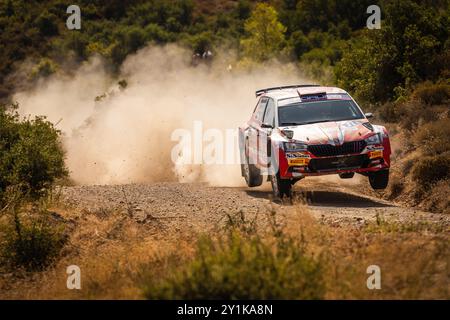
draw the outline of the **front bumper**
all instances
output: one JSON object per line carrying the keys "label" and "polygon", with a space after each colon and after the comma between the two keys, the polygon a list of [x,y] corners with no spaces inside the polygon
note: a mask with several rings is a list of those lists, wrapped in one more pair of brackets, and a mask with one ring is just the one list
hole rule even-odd
{"label": "front bumper", "polygon": [[382,145],[366,147],[361,153],[353,153],[335,156],[330,156],[318,157],[308,151],[302,152],[285,152],[279,149],[279,171],[281,179],[301,178],[307,176],[313,176],[353,172],[365,174],[366,173],[388,169],[390,165],[390,148]]}

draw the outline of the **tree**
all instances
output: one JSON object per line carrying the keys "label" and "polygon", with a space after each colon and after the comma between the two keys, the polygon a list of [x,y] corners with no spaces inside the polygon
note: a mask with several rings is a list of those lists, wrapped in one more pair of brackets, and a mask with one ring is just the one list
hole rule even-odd
{"label": "tree", "polygon": [[241,43],[245,57],[252,59],[258,62],[262,62],[274,57],[281,49],[285,42],[284,34],[286,31],[286,27],[279,23],[277,11],[269,5],[264,3],[259,3],[253,11],[249,19],[246,20],[245,25],[245,30],[248,35],[248,37],[242,40]]}
{"label": "tree", "polygon": [[427,80],[438,80],[448,69],[448,62],[445,62],[445,43],[448,38],[448,20],[437,8],[425,8],[410,0],[389,2],[383,9],[385,16],[380,30],[367,30],[354,40],[344,53],[343,58],[336,67],[335,73],[338,84],[351,91],[358,97],[371,102],[381,102],[394,98],[399,98],[418,83]]}

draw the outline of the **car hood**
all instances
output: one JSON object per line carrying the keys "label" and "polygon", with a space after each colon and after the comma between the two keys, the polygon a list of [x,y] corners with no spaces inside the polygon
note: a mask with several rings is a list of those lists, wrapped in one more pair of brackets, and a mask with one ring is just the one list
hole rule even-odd
{"label": "car hood", "polygon": [[[374,134],[373,129],[366,119],[361,120],[350,120],[331,122],[326,122],[303,125],[286,127],[283,129],[291,130],[294,132],[293,139],[311,144],[324,144],[341,145],[345,142],[362,140]],[[366,123],[367,127],[362,123]]]}

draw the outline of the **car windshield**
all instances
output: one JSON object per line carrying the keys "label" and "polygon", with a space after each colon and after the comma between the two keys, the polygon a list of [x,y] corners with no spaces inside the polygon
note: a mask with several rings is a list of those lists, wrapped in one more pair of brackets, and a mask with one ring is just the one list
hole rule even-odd
{"label": "car windshield", "polygon": [[279,126],[299,125],[323,122],[337,121],[359,119],[363,119],[364,117],[357,105],[351,100],[321,100],[323,101],[301,102],[278,107]]}

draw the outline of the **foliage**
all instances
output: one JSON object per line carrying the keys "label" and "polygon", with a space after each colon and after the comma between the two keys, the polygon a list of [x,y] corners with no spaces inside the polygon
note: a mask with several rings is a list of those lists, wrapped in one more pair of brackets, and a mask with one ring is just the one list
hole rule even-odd
{"label": "foliage", "polygon": [[443,180],[450,178],[450,151],[439,155],[423,157],[420,161],[415,164],[412,170],[412,176],[414,180],[428,188],[434,183]]}
{"label": "foliage", "polygon": [[366,10],[369,5],[373,4],[373,1],[367,0],[354,1],[350,0],[283,0],[281,18],[282,21],[288,28],[289,33],[300,30],[306,33],[312,30],[329,31],[341,30],[348,33],[349,29],[353,30],[361,28],[365,26],[366,16]]}
{"label": "foliage", "polygon": [[56,72],[59,68],[59,67],[55,62],[50,59],[47,58],[43,58],[33,69],[31,73],[31,77],[35,79],[42,77],[47,77]]}
{"label": "foliage", "polygon": [[[60,0],[51,0],[32,4],[22,0],[8,0],[0,3],[1,52],[0,71],[0,100],[6,101],[17,82],[26,85],[27,78],[8,81],[8,75],[17,70],[18,63],[28,57],[33,57],[35,61],[51,61],[55,66],[64,64],[65,58],[73,56],[80,61],[88,59],[92,54],[100,54],[112,64],[114,70],[118,70],[127,55],[150,43],[181,42],[199,53],[206,48],[212,51],[225,43],[237,45],[242,44],[242,54],[248,62],[264,61],[280,54],[292,53],[292,57],[320,76],[334,69],[335,82],[349,91],[358,98],[375,103],[407,97],[416,84],[426,80],[448,79],[450,58],[448,35],[448,4],[444,1],[433,2],[434,6],[428,6],[425,0],[380,1],[383,21],[381,30],[366,30],[365,25],[367,17],[366,8],[373,3],[369,0],[358,1],[346,0],[299,0],[263,1],[253,0],[225,1],[217,8],[208,2],[197,0],[170,0],[92,1],[80,0],[78,4],[82,12],[82,31],[69,31],[65,26],[67,4]],[[39,64],[31,76],[40,76],[36,69],[41,69],[44,77],[53,71],[52,64]],[[320,66],[327,70],[319,70]]]}
{"label": "foliage", "polygon": [[4,242],[1,248],[1,257],[4,263],[12,267],[22,267],[28,271],[39,271],[44,269],[48,266],[52,264],[59,255],[62,248],[67,240],[61,224],[55,226],[49,218],[47,212],[43,213],[41,212],[38,217],[31,219],[19,220],[18,215],[15,216],[14,228],[9,228],[4,237]]}
{"label": "foliage", "polygon": [[417,146],[422,148],[426,153],[431,155],[440,154],[445,152],[450,151],[450,119],[449,118],[445,119],[442,119],[424,124],[419,127],[414,135],[414,142]]}
{"label": "foliage", "polygon": [[264,232],[257,228],[257,215],[250,219],[241,211],[234,214],[229,214],[225,229],[226,233],[216,238],[205,235],[199,238],[195,258],[183,268],[179,268],[173,273],[169,272],[166,277],[159,279],[150,278],[145,281],[145,296],[150,299],[318,299],[323,298],[325,291],[323,275],[324,261],[306,252],[306,243],[302,237],[293,236],[287,232],[284,225],[279,223],[276,218],[276,211],[267,211],[268,222],[270,231]]}
{"label": "foliage", "polygon": [[411,89],[415,84],[428,79],[437,79],[448,73],[449,64],[448,55],[443,54],[448,48],[448,39],[449,21],[447,15],[435,7],[425,7],[416,2],[408,0],[388,2],[383,6],[384,18],[381,30],[367,30],[351,41],[335,71],[336,78],[339,85],[351,91],[359,98],[372,102],[383,102],[393,98],[398,98],[405,94],[405,90]]}
{"label": "foliage", "polygon": [[415,98],[428,105],[437,105],[449,102],[450,98],[450,84],[441,83],[435,84],[431,82],[427,81],[419,85],[414,91],[412,96]]}
{"label": "foliage", "polygon": [[278,20],[278,14],[274,8],[264,3],[261,3],[256,6],[249,19],[245,23],[245,30],[249,36],[241,41],[244,56],[259,62],[268,60],[276,55],[282,47],[285,40],[284,35],[286,28]]}
{"label": "foliage", "polygon": [[46,121],[44,117],[37,117],[33,119],[20,119],[15,110],[6,110],[6,107],[0,107],[0,204],[3,204],[3,195],[7,188],[16,186],[20,186],[20,189],[23,194],[36,198],[48,192],[51,185],[57,178],[65,177],[67,173],[64,162],[64,153],[59,139],[60,133],[50,122]]}

